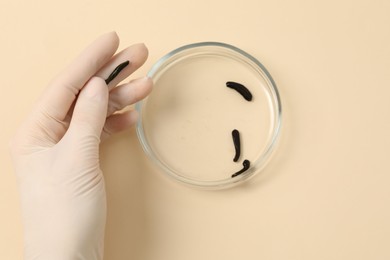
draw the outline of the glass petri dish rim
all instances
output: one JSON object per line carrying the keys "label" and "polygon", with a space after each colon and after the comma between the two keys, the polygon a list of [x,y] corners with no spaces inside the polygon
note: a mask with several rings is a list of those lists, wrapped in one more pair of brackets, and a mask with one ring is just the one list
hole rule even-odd
{"label": "glass petri dish rim", "polygon": [[280,96],[278,89],[271,75],[262,63],[245,51],[232,45],[220,42],[212,42],[201,42],[185,45],[175,49],[165,55],[156,62],[149,71],[147,76],[152,79],[166,64],[171,58],[185,51],[197,48],[206,47],[215,47],[233,51],[247,59],[256,65],[264,75],[271,93],[272,100],[274,103],[274,115],[275,121],[271,136],[264,152],[260,156],[245,173],[233,178],[229,178],[221,180],[211,181],[205,181],[189,178],[179,174],[157,158],[148,142],[143,128],[142,109],[145,102],[142,100],[136,103],[135,108],[139,114],[139,117],[136,128],[136,132],[139,140],[144,151],[151,160],[170,177],[182,183],[195,187],[209,189],[219,189],[231,187],[251,178],[261,171],[267,163],[275,149],[280,135],[282,119],[282,108]]}

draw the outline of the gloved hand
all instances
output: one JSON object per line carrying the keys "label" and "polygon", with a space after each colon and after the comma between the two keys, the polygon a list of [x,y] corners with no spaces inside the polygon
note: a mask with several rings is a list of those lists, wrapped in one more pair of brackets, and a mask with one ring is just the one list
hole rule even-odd
{"label": "gloved hand", "polygon": [[[137,119],[136,110],[122,113],[114,113],[144,97],[151,91],[152,81],[146,77],[115,87],[121,81],[142,65],[147,58],[148,52],[144,44],[133,45],[114,56],[119,44],[119,39],[115,32],[111,32],[100,37],[82,52],[71,64],[51,82],[28,118],[16,133],[10,144],[21,195],[22,217],[24,229],[25,260],[55,260],[86,259],[91,260],[103,258],[103,246],[106,215],[106,196],[102,172],[99,166],[99,145],[100,141],[133,125]],[[107,85],[104,81],[116,67],[127,60],[131,62]]]}

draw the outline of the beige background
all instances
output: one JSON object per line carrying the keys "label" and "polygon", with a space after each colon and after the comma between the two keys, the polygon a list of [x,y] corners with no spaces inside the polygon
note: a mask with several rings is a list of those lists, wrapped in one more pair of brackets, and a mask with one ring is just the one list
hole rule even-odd
{"label": "beige background", "polygon": [[7,141],[27,113],[51,77],[66,65],[87,44],[100,34],[115,29],[121,37],[121,48],[136,42],[145,42],[150,50],[150,59],[135,76],[143,75],[158,58],[180,45],[201,41],[222,41],[238,46],[258,58],[271,72],[280,90],[284,107],[283,137],[278,152],[262,175],[245,185],[230,190],[211,192],[195,190],[179,185],[164,177],[148,162],[140,147],[134,130],[119,135],[102,145],[102,166],[106,178],[109,207],[106,240],[106,259],[174,260],[257,259],[271,260],[354,259],[390,260],[390,0],[272,1],[254,0],[232,1],[222,0],[174,1],[119,1],[62,1],[40,0],[30,1],[0,0],[1,45],[0,52],[1,89],[0,100],[1,125],[0,150],[0,259],[22,259],[22,231],[17,189],[7,148]]}

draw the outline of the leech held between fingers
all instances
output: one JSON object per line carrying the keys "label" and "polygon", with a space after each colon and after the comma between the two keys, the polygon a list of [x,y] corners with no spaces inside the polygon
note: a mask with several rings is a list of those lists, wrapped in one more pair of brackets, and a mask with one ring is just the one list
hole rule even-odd
{"label": "leech held between fingers", "polygon": [[128,66],[130,62],[128,60],[118,65],[112,72],[105,81],[107,85],[121,72],[124,68]]}

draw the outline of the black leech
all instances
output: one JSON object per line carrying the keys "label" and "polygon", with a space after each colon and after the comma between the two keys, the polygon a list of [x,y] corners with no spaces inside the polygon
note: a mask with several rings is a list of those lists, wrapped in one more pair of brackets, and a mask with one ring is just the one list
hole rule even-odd
{"label": "black leech", "polygon": [[250,168],[250,161],[248,160],[244,160],[243,163],[243,169],[242,169],[239,171],[235,173],[231,176],[233,178],[241,174],[246,171]]}
{"label": "black leech", "polygon": [[241,152],[240,143],[240,135],[238,130],[234,129],[232,132],[232,136],[235,149],[235,156],[233,160],[235,162],[237,162],[240,156],[240,150]]}
{"label": "black leech", "polygon": [[230,81],[226,83],[226,86],[235,90],[241,94],[247,101],[251,101],[252,99],[252,95],[250,91],[243,85],[242,84]]}
{"label": "black leech", "polygon": [[129,65],[130,62],[128,61],[126,61],[122,63],[117,66],[108,77],[105,81],[107,85],[122,71],[125,67]]}

